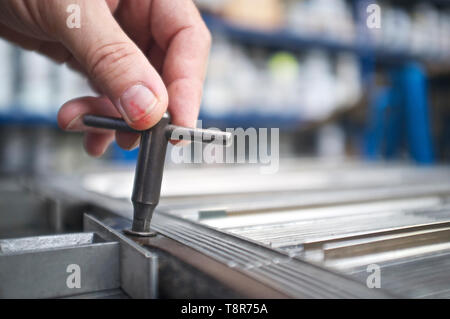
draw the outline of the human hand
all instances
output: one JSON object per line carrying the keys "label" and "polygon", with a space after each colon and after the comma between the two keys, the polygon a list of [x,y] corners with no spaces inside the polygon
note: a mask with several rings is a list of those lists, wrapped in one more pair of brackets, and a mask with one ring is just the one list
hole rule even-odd
{"label": "human hand", "polygon": [[[211,40],[210,34],[191,0],[5,0],[0,2],[0,36],[27,49],[37,51],[60,63],[65,63],[86,75],[95,89],[100,93],[100,97],[80,97],[65,103],[58,112],[58,124],[64,130],[85,132],[85,147],[88,153],[94,156],[102,155],[114,138],[122,148],[131,149],[137,146],[140,137],[134,133],[110,131],[83,126],[82,115],[89,114],[122,117],[131,127],[141,130],[149,128],[156,124],[168,108],[174,124],[194,127],[197,119]],[[71,13],[66,10],[70,4],[80,5],[80,28],[69,28],[67,20]]]}

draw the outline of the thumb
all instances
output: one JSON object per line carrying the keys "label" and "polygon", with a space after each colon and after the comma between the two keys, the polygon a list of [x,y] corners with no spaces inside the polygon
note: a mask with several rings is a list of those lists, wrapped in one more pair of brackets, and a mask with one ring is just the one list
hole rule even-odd
{"label": "thumb", "polygon": [[[103,1],[79,0],[80,12],[80,28],[68,28],[64,19],[64,27],[60,29],[59,40],[63,43],[85,70],[91,79],[98,87],[111,101],[129,125],[138,130],[146,129],[154,125],[160,120],[168,105],[168,95],[164,84],[160,76],[143,53],[131,39],[124,32],[113,17],[107,4]],[[66,13],[65,18],[70,14]]]}

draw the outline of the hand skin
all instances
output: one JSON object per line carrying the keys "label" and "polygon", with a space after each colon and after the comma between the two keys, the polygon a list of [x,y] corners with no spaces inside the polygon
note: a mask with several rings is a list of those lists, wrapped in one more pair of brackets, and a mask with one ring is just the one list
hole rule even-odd
{"label": "hand skin", "polygon": [[[1,0],[0,5],[0,36],[26,49],[39,52],[59,63],[66,63],[72,68],[86,75],[95,89],[100,93],[100,97],[82,97],[66,102],[58,112],[58,124],[63,130],[85,132],[85,148],[91,156],[101,156],[114,138],[122,148],[131,149],[138,145],[139,136],[133,133],[117,132],[85,127],[82,123],[81,115],[88,114],[123,117],[131,127],[143,130],[151,127],[159,121],[165,111],[169,110],[174,124],[191,127],[195,126],[198,115],[211,40],[210,34],[192,0]],[[67,20],[71,13],[66,11],[70,4],[78,4],[81,9],[81,28],[68,28]]]}

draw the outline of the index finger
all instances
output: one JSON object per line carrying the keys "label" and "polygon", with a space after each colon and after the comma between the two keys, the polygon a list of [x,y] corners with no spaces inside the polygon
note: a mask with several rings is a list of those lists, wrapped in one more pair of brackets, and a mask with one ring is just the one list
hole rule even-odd
{"label": "index finger", "polygon": [[211,35],[194,4],[191,0],[175,0],[171,1],[161,0],[154,0],[151,16],[151,31],[156,44],[166,53],[162,72],[162,77],[166,85],[169,96],[169,109],[174,124],[191,127],[195,127],[200,106],[209,52],[211,44]]}

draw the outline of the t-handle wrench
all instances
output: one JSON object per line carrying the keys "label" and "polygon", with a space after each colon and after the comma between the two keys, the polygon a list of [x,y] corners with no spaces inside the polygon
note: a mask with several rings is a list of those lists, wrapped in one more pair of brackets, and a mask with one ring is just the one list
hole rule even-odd
{"label": "t-handle wrench", "polygon": [[162,181],[167,144],[170,139],[179,140],[189,140],[194,142],[215,143],[227,145],[231,142],[232,136],[231,132],[224,132],[216,130],[195,129],[178,126],[170,124],[170,117],[166,112],[162,119],[154,126],[147,130],[141,131],[135,130],[127,125],[124,120],[117,118],[107,117],[92,115],[84,115],[83,120],[84,124],[88,126],[100,128],[117,130],[140,133],[141,137],[137,162],[136,167],[133,191],[131,199],[134,207],[134,213],[132,226],[131,230],[125,230],[128,234],[136,236],[151,236],[155,234],[149,230],[153,213],[159,201]]}

